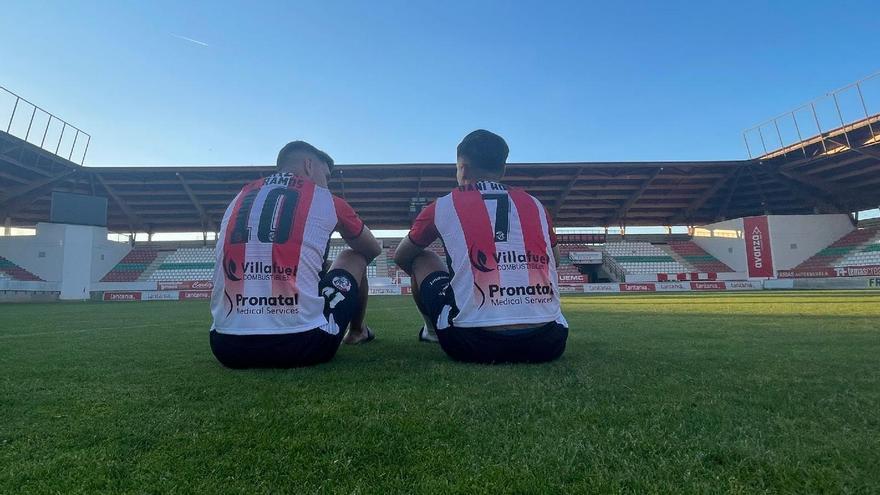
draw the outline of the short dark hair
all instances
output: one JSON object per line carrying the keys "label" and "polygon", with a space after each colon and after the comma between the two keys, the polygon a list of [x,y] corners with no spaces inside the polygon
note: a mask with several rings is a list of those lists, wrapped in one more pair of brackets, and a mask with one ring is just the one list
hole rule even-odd
{"label": "short dark hair", "polygon": [[334,166],[334,161],[327,153],[304,141],[297,140],[291,142],[286,145],[279,151],[276,162],[276,166],[280,168],[284,167],[290,155],[296,153],[307,153],[312,154],[321,160],[327,163],[331,172]]}
{"label": "short dark hair", "polygon": [[457,148],[457,156],[467,158],[470,165],[484,171],[495,173],[503,173],[509,153],[509,148],[503,137],[486,130],[480,129],[472,132],[465,136]]}

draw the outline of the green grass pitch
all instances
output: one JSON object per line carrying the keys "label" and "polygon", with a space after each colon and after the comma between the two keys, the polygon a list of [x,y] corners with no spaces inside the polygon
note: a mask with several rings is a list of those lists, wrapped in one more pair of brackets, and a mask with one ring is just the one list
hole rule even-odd
{"label": "green grass pitch", "polygon": [[420,321],[409,298],[373,298],[368,320],[379,336],[373,344],[342,348],[333,362],[312,369],[231,371],[218,366],[208,348],[209,313],[205,302],[95,303],[0,305],[0,493],[598,493],[880,493],[880,291],[565,297],[564,310],[573,329],[564,358],[548,365],[490,366],[455,364],[438,347],[415,340]]}

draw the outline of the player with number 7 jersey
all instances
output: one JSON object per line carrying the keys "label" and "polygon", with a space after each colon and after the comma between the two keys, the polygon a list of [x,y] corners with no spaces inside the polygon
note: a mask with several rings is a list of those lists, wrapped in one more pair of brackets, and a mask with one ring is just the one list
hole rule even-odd
{"label": "player with number 7 jersey", "polygon": [[[211,334],[212,350],[222,363],[231,367],[287,367],[317,364],[333,357],[350,322],[349,342],[371,341],[372,333],[363,323],[366,300],[366,264],[381,252],[378,243],[348,203],[332,195],[327,186],[333,159],[304,142],[292,142],[279,153],[278,172],[245,185],[229,206],[223,218],[217,243],[212,307],[213,323]],[[328,272],[324,267],[331,235],[336,230],[352,248],[341,252]]]}
{"label": "player with number 7 jersey", "polygon": [[[399,246],[394,260],[413,277],[412,285],[416,303],[427,321],[420,338],[427,340],[433,329],[442,348],[455,360],[483,362],[535,362],[553,360],[563,353],[567,337],[568,325],[561,311],[558,287],[556,241],[550,216],[538,200],[521,189],[509,187],[500,182],[508,152],[507,145],[500,136],[483,130],[470,133],[458,147],[457,176],[459,187],[423,209],[416,219],[408,235]],[[444,265],[438,256],[425,248],[440,238],[447,252],[448,264]]]}

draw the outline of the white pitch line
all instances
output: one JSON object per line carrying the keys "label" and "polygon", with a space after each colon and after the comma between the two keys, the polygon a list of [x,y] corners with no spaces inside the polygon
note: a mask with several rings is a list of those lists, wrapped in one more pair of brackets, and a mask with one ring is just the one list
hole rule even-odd
{"label": "white pitch line", "polygon": [[97,327],[85,329],[41,332],[37,332],[22,334],[4,335],[0,335],[0,339],[4,339],[26,337],[46,335],[63,335],[96,331],[111,330],[123,330],[145,328],[162,327],[167,325],[161,324],[147,324],[143,325],[124,325],[109,327]]}

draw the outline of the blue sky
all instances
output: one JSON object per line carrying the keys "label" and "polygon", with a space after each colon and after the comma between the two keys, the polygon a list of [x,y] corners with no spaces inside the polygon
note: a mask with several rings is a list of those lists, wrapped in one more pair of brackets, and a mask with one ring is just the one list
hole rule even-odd
{"label": "blue sky", "polygon": [[451,162],[459,139],[473,128],[489,128],[508,138],[512,161],[552,161],[745,159],[741,130],[879,69],[876,1],[825,3],[802,1],[752,2],[362,2],[11,2],[4,3],[0,26],[0,83],[93,134],[86,165],[175,165],[270,164],[282,144],[300,137],[328,150],[340,163]]}

